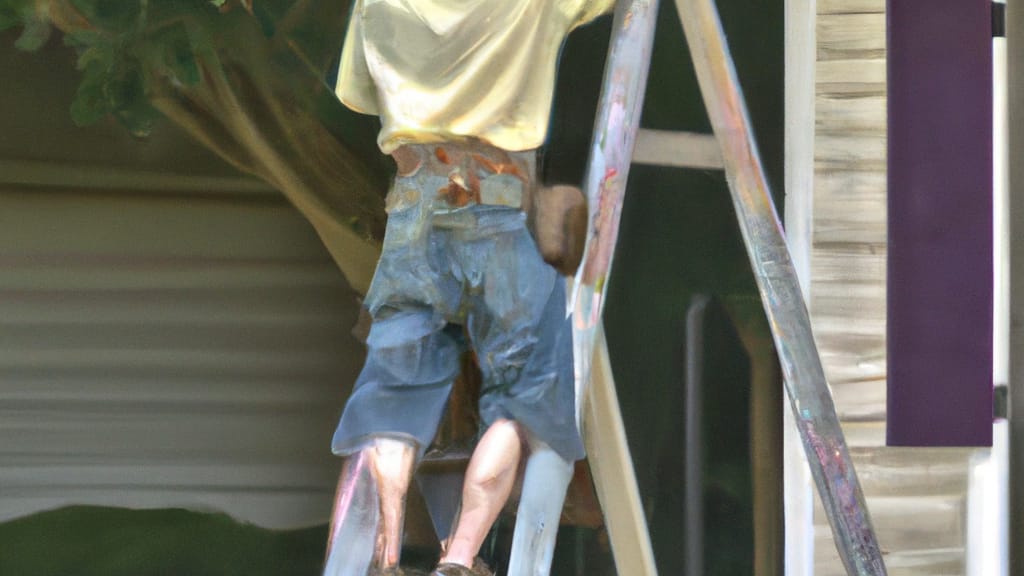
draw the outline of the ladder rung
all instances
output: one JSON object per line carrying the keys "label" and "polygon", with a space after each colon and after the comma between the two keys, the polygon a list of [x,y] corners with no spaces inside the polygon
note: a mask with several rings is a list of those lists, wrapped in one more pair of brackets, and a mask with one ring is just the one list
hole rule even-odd
{"label": "ladder rung", "polygon": [[639,129],[633,155],[633,163],[671,167],[722,170],[724,166],[719,145],[714,135],[689,132],[645,129]]}

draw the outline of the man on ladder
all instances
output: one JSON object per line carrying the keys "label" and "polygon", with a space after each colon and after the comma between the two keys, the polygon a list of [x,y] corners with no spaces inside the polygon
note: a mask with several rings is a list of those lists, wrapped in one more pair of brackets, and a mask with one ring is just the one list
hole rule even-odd
{"label": "man on ladder", "polygon": [[[465,325],[485,377],[479,412],[487,426],[469,463],[459,516],[445,545],[436,576],[488,574],[474,558],[510,491],[525,445],[529,452],[509,571],[510,576],[547,574],[572,460],[583,457],[574,413],[583,401],[616,239],[620,211],[642,103],[658,1],[623,0],[617,13],[585,186],[590,217],[586,251],[571,300],[574,335],[564,315],[564,290],[555,270],[544,264],[526,227],[523,207],[546,204],[534,196],[550,193],[535,184],[533,152],[546,135],[558,51],[568,31],[611,8],[613,0],[472,0],[455,6],[447,0],[356,0],[339,73],[338,98],[357,111],[381,115],[380,148],[395,157],[399,173],[387,199],[389,219],[382,257],[365,303],[375,319],[368,341],[369,357],[334,437],[333,451],[346,457],[332,519],[326,576],[363,576],[369,572],[397,574],[405,496],[416,463],[437,429],[458,364],[462,343],[459,325]],[[744,103],[713,0],[676,0],[708,113],[720,145],[737,216],[772,329],[798,426],[844,564],[850,574],[884,576],[885,569],[811,334],[809,320],[754,144]],[[571,359],[576,359],[577,397],[573,402]]]}
{"label": "man on ladder", "polygon": [[[395,159],[398,173],[385,202],[389,215],[383,252],[365,303],[374,320],[368,339],[368,358],[334,436],[332,450],[345,458],[334,509],[325,575],[364,576],[368,573],[398,574],[405,495],[415,468],[438,428],[468,335],[484,377],[479,409],[484,429],[468,465],[459,515],[443,549],[436,575],[488,574],[476,554],[509,496],[523,455],[528,455],[509,574],[544,574],[549,569],[562,503],[576,461],[585,455],[576,425],[571,326],[565,314],[565,281],[542,257],[527,225],[526,208],[552,204],[550,195],[567,193],[566,187],[544,188],[536,181],[535,156],[546,136],[558,57],[564,38],[574,28],[611,9],[614,0],[475,0],[457,3],[444,0],[357,0],[352,10],[338,78],[337,95],[350,109],[381,116],[380,149]],[[550,260],[563,261],[563,243],[541,241]],[[559,231],[561,221],[532,227],[538,233]],[[530,221],[553,219],[550,212]]]}

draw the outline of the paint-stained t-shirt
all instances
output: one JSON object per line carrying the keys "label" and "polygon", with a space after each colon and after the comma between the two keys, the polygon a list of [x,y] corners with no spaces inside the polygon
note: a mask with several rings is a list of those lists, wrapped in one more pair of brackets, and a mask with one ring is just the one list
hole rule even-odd
{"label": "paint-stained t-shirt", "polygon": [[390,153],[403,144],[442,142],[478,139],[511,152],[540,147],[546,136],[554,89],[558,55],[565,38],[572,29],[612,9],[615,0],[355,0],[340,64],[336,94],[344,104],[355,111],[382,116],[382,128],[377,141],[383,153]]}

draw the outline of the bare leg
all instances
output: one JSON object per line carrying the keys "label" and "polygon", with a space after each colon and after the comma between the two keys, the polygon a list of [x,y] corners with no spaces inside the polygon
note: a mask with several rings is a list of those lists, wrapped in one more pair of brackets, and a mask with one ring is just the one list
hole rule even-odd
{"label": "bare leg", "polygon": [[514,483],[522,451],[522,441],[519,426],[511,420],[498,420],[490,426],[476,447],[467,469],[461,508],[454,532],[449,540],[440,563],[452,563],[471,567],[486,536],[509,497]]}
{"label": "bare leg", "polygon": [[565,495],[573,474],[573,463],[566,460],[544,443],[531,437],[530,447],[531,452],[527,462],[514,533],[508,576],[548,576],[550,569]]}
{"label": "bare leg", "polygon": [[381,570],[397,566],[401,549],[402,531],[404,520],[405,498],[415,463],[417,451],[414,443],[385,438],[377,438],[355,453],[347,457],[341,473],[333,511],[324,576],[365,576],[373,566]]}

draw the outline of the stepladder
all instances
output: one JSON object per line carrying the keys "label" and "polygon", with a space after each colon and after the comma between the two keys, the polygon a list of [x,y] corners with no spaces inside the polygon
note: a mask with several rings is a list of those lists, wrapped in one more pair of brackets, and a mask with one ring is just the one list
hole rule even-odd
{"label": "stepladder", "polygon": [[[746,106],[715,3],[711,0],[675,0],[707,113],[711,123],[742,236],[781,365],[790,408],[841,559],[848,574],[879,576],[887,573],[857,475],[842,432],[811,330],[810,318],[754,140]],[[658,0],[622,0],[617,7],[584,188],[588,200],[589,224],[586,249],[569,304],[573,315],[578,404],[581,408],[581,424],[620,574],[652,574],[656,573],[635,479],[632,472],[601,325],[601,315],[615,247],[628,174],[634,155],[658,11]],[[662,163],[676,166],[670,144],[680,138],[667,137],[658,153]]]}

